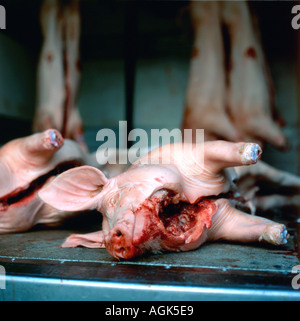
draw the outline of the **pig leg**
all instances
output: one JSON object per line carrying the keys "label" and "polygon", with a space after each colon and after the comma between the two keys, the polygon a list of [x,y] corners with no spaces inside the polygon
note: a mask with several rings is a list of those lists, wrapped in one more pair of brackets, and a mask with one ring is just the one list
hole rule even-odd
{"label": "pig leg", "polygon": [[227,200],[221,199],[216,202],[219,208],[212,221],[212,225],[208,235],[208,240],[212,241],[221,240],[235,241],[244,243],[261,241],[277,245],[286,244],[289,237],[286,227],[282,224],[276,223],[270,220],[260,217],[249,215],[233,208]]}
{"label": "pig leg", "polygon": [[273,167],[262,161],[259,161],[258,163],[250,167],[245,166],[239,167],[235,169],[238,175],[238,180],[242,181],[247,179],[248,176],[256,177],[260,177],[268,181],[272,182],[281,186],[292,187],[300,187],[300,177],[284,171],[279,170]]}
{"label": "pig leg", "polygon": [[20,152],[23,158],[27,164],[30,164],[36,167],[41,167],[48,163],[56,152],[62,147],[63,143],[63,138],[60,133],[56,130],[51,130],[51,129],[41,133],[35,134],[29,137],[27,137],[20,141]]}
{"label": "pig leg", "polygon": [[276,195],[264,196],[256,196],[252,201],[255,207],[263,211],[265,211],[271,209],[289,206],[294,207],[299,207],[300,205],[300,195],[294,195],[290,196],[278,195],[274,194]]}
{"label": "pig leg", "polygon": [[62,10],[59,4],[58,0],[44,0],[41,10],[41,26],[44,39],[38,66],[37,83],[37,105],[33,123],[33,128],[34,132],[40,132],[52,128],[61,129],[63,124],[63,119],[62,110],[65,98],[64,78],[63,55],[63,31]]}
{"label": "pig leg", "polygon": [[205,140],[221,137],[232,141],[239,141],[238,134],[226,114],[225,107],[225,86],[225,69],[224,52],[220,19],[219,4],[216,2],[212,2],[191,1],[191,15],[195,34],[194,47],[191,62],[189,79],[187,88],[186,105],[185,113],[183,123],[183,128],[190,129],[205,129]]}
{"label": "pig leg", "polygon": [[[180,171],[185,180],[185,194],[191,203],[194,203],[201,195],[206,195],[206,193],[210,193],[210,195],[217,195],[228,191],[233,186],[232,181],[235,176],[230,167],[234,166],[251,165],[256,163],[262,155],[262,151],[259,145],[251,143],[234,143],[223,141],[215,141],[213,142],[206,142],[204,152],[204,167],[195,165],[193,167],[189,166],[186,168],[184,162],[180,167]],[[201,185],[207,186],[201,191]],[[209,192],[213,186],[214,192]],[[225,172],[224,169],[228,169]]]}
{"label": "pig leg", "polygon": [[[170,161],[166,166],[177,169],[183,181],[184,193],[190,203],[195,203],[200,197],[204,196],[217,195],[228,191],[231,186],[234,172],[227,168],[234,166],[239,166],[255,164],[261,156],[262,151],[258,144],[250,143],[235,143],[224,141],[210,141],[203,144],[182,144],[180,143],[162,146],[152,151],[148,154],[143,156],[131,166],[130,171],[141,164],[159,164],[154,162],[169,157]],[[223,169],[227,169],[225,178]]]}
{"label": "pig leg", "polygon": [[270,76],[267,67],[261,44],[254,29],[254,25],[247,2],[243,1],[225,1],[221,3],[223,19],[228,28],[231,42],[231,55],[229,81],[228,96],[228,111],[233,122],[238,131],[242,134],[243,139],[252,141],[257,138],[260,140],[270,143],[277,147],[282,149],[287,147],[287,140],[280,128],[272,118],[273,97],[272,97]]}
{"label": "pig leg", "polygon": [[205,145],[205,162],[207,167],[215,173],[217,173],[221,170],[225,168],[236,166],[247,165],[251,165],[256,163],[260,158],[262,154],[262,151],[259,145],[254,143],[234,143],[223,141],[217,141],[213,142],[207,142]]}
{"label": "pig leg", "polygon": [[[300,206],[300,196],[298,195],[300,188],[300,177],[284,171],[279,170],[261,161],[256,164],[249,167],[244,166],[235,168],[237,178],[235,182],[239,191],[245,198],[249,199],[253,202],[254,206],[261,210],[265,210],[277,207],[290,206]],[[273,194],[271,189],[266,196],[258,196],[255,194],[259,191],[258,182],[271,182],[276,187],[286,187],[295,189],[294,195],[277,195],[278,191]]]}
{"label": "pig leg", "polygon": [[63,135],[65,134],[65,137],[75,139],[85,152],[87,151],[87,147],[84,141],[83,126],[78,107],[76,105],[76,101],[78,93],[81,73],[80,54],[80,39],[81,21],[79,7],[79,0],[72,0],[70,4],[64,8],[65,36],[65,49],[64,53],[65,65],[65,85],[66,97],[64,114]]}
{"label": "pig leg", "polygon": [[86,152],[87,148],[83,138],[83,132],[82,121],[78,109],[75,105],[76,98],[78,91],[80,76],[79,46],[80,32],[80,23],[79,4],[77,0],[73,0],[70,4],[62,6],[58,0],[44,0],[41,11],[41,23],[44,40],[38,68],[37,99],[37,107],[33,123],[33,128],[36,133],[51,128],[55,128],[60,130],[65,138],[71,138],[78,142],[82,149]]}
{"label": "pig leg", "polygon": [[1,178],[6,177],[6,183],[0,184],[0,195],[4,196],[20,188],[25,188],[31,182],[40,176],[45,174],[53,168],[57,162],[55,155],[61,148],[63,144],[63,139],[59,132],[55,130],[49,130],[42,133],[38,133],[30,136],[12,141],[4,146],[0,150],[0,162]]}

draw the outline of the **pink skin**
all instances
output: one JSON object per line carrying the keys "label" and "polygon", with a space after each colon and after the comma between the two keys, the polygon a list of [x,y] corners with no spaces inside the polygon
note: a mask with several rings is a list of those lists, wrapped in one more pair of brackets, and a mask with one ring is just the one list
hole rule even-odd
{"label": "pink skin", "polygon": [[[183,153],[180,144],[167,145],[153,151],[140,159],[125,172],[116,177],[108,179],[97,169],[87,166],[69,170],[56,178],[39,192],[39,196],[44,202],[61,211],[81,211],[89,209],[96,209],[103,214],[103,222],[102,231],[85,235],[73,235],[62,245],[66,247],[80,246],[106,248],[110,254],[117,258],[129,259],[148,251],[152,252],[168,250],[175,251],[186,251],[195,249],[205,242],[223,239],[243,242],[264,241],[274,244],[283,244],[287,242],[288,235],[285,226],[260,217],[248,215],[232,207],[229,200],[212,197],[229,191],[231,186],[230,171],[224,169],[235,166],[255,164],[260,157],[262,151],[257,144],[233,143],[223,141],[205,142],[203,146],[190,145],[189,149]],[[167,165],[160,162],[154,166],[152,161],[158,161],[169,153],[170,161]],[[204,148],[204,163],[202,163],[199,149]]]}
{"label": "pink skin", "polygon": [[268,191],[268,196],[260,196],[256,194],[259,190],[258,181],[272,182],[272,186],[277,187],[286,187],[300,189],[300,177],[294,175],[284,171],[279,170],[261,161],[257,162],[259,163],[249,167],[243,166],[235,168],[237,176],[235,180],[239,193],[251,202],[252,211],[255,212],[256,208],[262,210],[268,210],[274,208],[278,208],[286,206],[291,206],[300,207],[300,195],[283,195],[271,193],[273,191]]}
{"label": "pink skin", "polygon": [[81,147],[83,151],[87,152],[87,147],[84,141],[82,121],[76,103],[81,73],[79,48],[81,23],[80,19],[79,4],[78,0],[73,0],[67,5],[63,5],[57,0],[44,0],[41,10],[41,24],[44,41],[41,52],[38,68],[37,95],[37,105],[33,125],[34,132],[38,132],[53,128],[60,130],[65,138],[69,138],[75,140]]}
{"label": "pink skin", "polygon": [[273,94],[271,77],[264,56],[263,50],[253,18],[251,15],[247,2],[240,1],[236,2],[226,1],[221,3],[223,22],[227,25],[231,40],[231,69],[229,75],[228,100],[228,110],[235,127],[241,134],[244,139],[251,139],[255,138],[272,144],[281,149],[286,148],[288,144],[287,140],[278,124],[273,119],[274,99]]}
{"label": "pink skin", "polygon": [[[47,130],[47,131],[11,141],[5,145],[0,150],[0,173],[2,184],[0,184],[0,234],[7,233],[25,231],[37,224],[42,223],[54,224],[63,219],[65,215],[43,203],[37,196],[37,190],[42,186],[38,179],[52,171],[59,165],[63,163],[75,161],[80,164],[84,164],[84,156],[76,143],[71,141],[64,141],[60,133],[55,130]],[[23,193],[21,198],[19,193]],[[44,179],[52,179],[50,177]],[[31,187],[31,192],[28,191]]]}
{"label": "pink skin", "polygon": [[[253,141],[270,143],[280,149],[285,149],[288,145],[287,140],[278,124],[274,121],[273,116],[275,112],[271,78],[266,63],[262,47],[255,28],[247,3],[243,1],[203,2],[194,0],[191,4],[191,16],[194,28],[194,46],[190,66],[190,72],[186,96],[186,107],[182,127],[186,129],[195,129],[200,128],[205,129],[205,140],[212,140],[222,138],[231,141]],[[224,23],[228,31],[231,44],[229,70],[225,69],[225,53],[222,36],[222,23]]]}
{"label": "pink skin", "polygon": [[234,127],[226,113],[226,84],[225,55],[223,45],[221,25],[221,16],[219,4],[213,1],[209,2],[191,1],[191,14],[194,30],[194,46],[191,61],[189,78],[186,96],[186,105],[183,123],[183,128],[190,129],[205,128],[205,139],[209,140],[218,138],[222,138],[231,141],[240,141],[239,133]]}

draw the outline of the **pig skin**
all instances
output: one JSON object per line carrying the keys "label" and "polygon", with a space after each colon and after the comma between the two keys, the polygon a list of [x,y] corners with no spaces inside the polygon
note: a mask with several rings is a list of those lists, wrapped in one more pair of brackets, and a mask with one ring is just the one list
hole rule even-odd
{"label": "pig skin", "polygon": [[76,142],[71,140],[64,140],[61,134],[57,130],[51,129],[42,133],[38,133],[24,138],[20,138],[9,142],[0,149],[0,234],[12,233],[28,231],[37,224],[41,224],[53,227],[60,225],[67,219],[78,214],[77,212],[72,213],[60,212],[40,200],[37,196],[38,190],[49,180],[63,171],[73,167],[86,164],[92,166],[101,168],[109,178],[117,175],[124,171],[127,166],[123,165],[110,165],[100,166],[97,162],[95,154],[86,154]]}
{"label": "pig skin", "polygon": [[235,2],[229,1],[221,2],[223,21],[227,27],[230,35],[231,43],[231,50],[229,78],[229,82],[227,92],[228,104],[227,102],[228,112],[236,128],[244,139],[257,139],[271,144],[280,149],[286,149],[288,146],[288,142],[278,123],[273,120],[274,110],[274,94],[272,81],[256,26],[246,1],[241,1]]}
{"label": "pig skin", "polygon": [[33,124],[33,128],[34,132],[40,132],[50,128],[54,128],[61,131],[63,137],[75,140],[86,153],[88,149],[84,140],[83,129],[83,123],[76,102],[79,87],[81,71],[79,50],[81,22],[78,0],[72,0],[67,4],[63,4],[58,0],[44,0],[41,9],[41,26],[44,39],[38,66],[37,85],[37,104]]}
{"label": "pig skin", "polygon": [[[257,208],[261,211],[288,206],[299,207],[300,205],[300,197],[297,193],[300,189],[300,177],[284,171],[279,170],[260,160],[257,164],[249,167],[243,166],[235,168],[236,174],[235,183],[237,186],[238,192],[243,195],[246,199],[251,200],[253,214]],[[283,188],[292,188],[297,192],[292,194],[284,195],[276,194],[270,188],[268,191],[268,195],[265,196],[257,195],[259,191],[259,181],[272,183],[272,186]]]}
{"label": "pig skin", "polygon": [[[103,216],[102,231],[85,235],[71,235],[62,246],[67,247],[80,246],[106,248],[111,255],[118,259],[129,259],[147,252],[166,251],[184,251],[196,249],[206,241],[227,240],[245,242],[263,241],[278,245],[286,243],[289,236],[285,226],[267,219],[246,214],[234,208],[229,200],[218,196],[229,191],[232,184],[230,167],[255,164],[261,155],[261,150],[257,144],[248,143],[233,143],[222,141],[204,142],[204,165],[199,162],[197,150],[200,146],[190,145],[189,153],[182,154],[182,146],[178,144],[163,146],[142,157],[125,172],[115,178],[107,179],[103,173],[97,169],[87,166],[69,170],[56,178],[39,192],[40,198],[46,203],[61,211],[79,211],[96,208]],[[169,152],[171,163],[151,165],[151,161],[156,161]]]}
{"label": "pig skin", "polygon": [[[275,112],[273,86],[261,43],[246,1],[225,1],[221,2],[197,1],[191,1],[191,17],[194,29],[194,45],[190,65],[190,71],[187,88],[185,110],[182,127],[186,129],[205,129],[205,140],[212,140],[220,138],[235,142],[240,141],[255,141],[261,143],[269,143],[280,149],[288,148],[288,142],[281,128],[273,119]],[[222,22],[227,28],[230,40],[230,48],[229,65],[226,69],[226,55],[222,36]]]}
{"label": "pig skin", "polygon": [[221,138],[231,141],[239,141],[240,139],[238,132],[231,122],[226,112],[226,81],[225,56],[222,39],[221,21],[221,16],[219,4],[213,1],[209,2],[191,1],[191,14],[194,30],[194,39],[193,51],[190,66],[190,70],[186,94],[185,111],[182,128],[194,130],[198,128],[205,129],[205,139],[210,140]]}
{"label": "pig skin", "polygon": [[81,165],[86,163],[85,156],[78,145],[74,142],[68,140],[64,141],[60,133],[55,130],[47,130],[47,131],[11,141],[3,146],[0,150],[0,172],[1,176],[0,191],[0,234],[25,231],[37,224],[45,224],[54,225],[63,220],[65,216],[70,216],[70,213],[60,213],[55,209],[43,203],[37,196],[37,191],[45,182],[38,180],[44,176],[46,181],[54,178],[45,176],[63,164],[70,164],[70,166]]}

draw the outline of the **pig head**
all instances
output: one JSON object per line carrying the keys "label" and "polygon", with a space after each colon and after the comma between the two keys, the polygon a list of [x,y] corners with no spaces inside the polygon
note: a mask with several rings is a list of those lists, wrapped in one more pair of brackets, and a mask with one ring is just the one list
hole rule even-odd
{"label": "pig head", "polygon": [[53,179],[54,176],[68,169],[84,164],[84,156],[79,147],[75,142],[68,140],[64,141],[60,133],[55,130],[47,130],[47,131],[11,141],[3,146],[0,150],[0,234],[6,233],[26,231],[36,224],[41,223],[53,224],[62,219],[62,213],[59,214],[57,210],[43,203],[37,196],[38,190],[49,180]]}
{"label": "pig head", "polygon": [[66,240],[63,247],[73,247],[82,245],[90,248],[105,247],[110,254],[118,259],[122,258],[127,259],[140,255],[146,252],[169,251],[184,251],[196,249],[205,241],[225,238],[229,227],[223,231],[221,227],[224,221],[226,227],[227,214],[241,216],[242,225],[247,227],[247,220],[251,220],[253,230],[243,236],[231,234],[232,240],[236,237],[242,241],[266,240],[265,233],[273,243],[280,243],[287,234],[282,226],[278,227],[278,231],[265,231],[266,227],[273,222],[259,218],[252,221],[246,214],[234,212],[227,200],[217,198],[230,190],[230,172],[225,173],[222,169],[233,166],[255,164],[261,154],[261,150],[257,144],[233,143],[219,141],[204,143],[204,164],[198,163],[195,157],[197,146],[191,145],[190,154],[179,155],[176,144],[172,145],[171,152],[172,156],[170,164],[151,164],[150,159],[156,160],[164,154],[162,147],[150,153],[146,163],[143,157],[135,163],[125,172],[108,180],[103,173],[96,168],[85,166],[70,170],[59,176],[40,191],[39,195],[42,200],[61,211],[81,211],[94,208],[103,214],[103,227],[102,231],[85,235],[73,235]]}
{"label": "pig head", "polygon": [[[127,259],[141,254],[147,251],[153,252],[163,250],[176,250],[185,245],[188,237],[191,243],[198,248],[204,228],[210,226],[211,217],[216,211],[214,204],[208,201],[202,204],[188,207],[183,206],[182,201],[188,202],[183,192],[183,183],[177,169],[165,168],[161,166],[144,165],[130,170],[116,177],[109,180],[98,169],[86,166],[66,172],[38,193],[42,200],[60,210],[65,211],[81,211],[89,209],[96,209],[103,214],[103,227],[102,234],[98,240],[99,247],[105,246],[108,252],[115,257]],[[182,227],[178,228],[175,219],[171,220],[172,214],[176,215],[176,219]],[[195,211],[204,211],[206,215],[195,215]],[[169,216],[163,214],[166,207],[170,211]],[[89,236],[85,236],[85,245],[87,246]],[[76,241],[79,236],[75,236]]]}

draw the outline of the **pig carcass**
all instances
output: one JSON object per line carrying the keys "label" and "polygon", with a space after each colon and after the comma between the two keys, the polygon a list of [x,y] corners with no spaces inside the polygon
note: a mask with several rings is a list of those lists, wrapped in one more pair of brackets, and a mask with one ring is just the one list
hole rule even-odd
{"label": "pig carcass", "polygon": [[[207,241],[224,240],[244,242],[264,241],[277,245],[286,243],[289,236],[285,226],[267,219],[247,214],[235,208],[226,196],[232,185],[231,167],[255,164],[262,154],[259,145],[250,143],[233,143],[222,141],[202,143],[202,149],[197,145],[190,144],[188,149],[183,150],[181,144],[165,145],[142,157],[125,172],[108,180],[103,173],[96,168],[85,166],[67,171],[45,186],[38,194],[45,203],[61,211],[79,211],[95,209],[103,214],[103,231],[82,235],[71,235],[62,246],[73,247],[81,245],[94,248],[106,248],[109,253],[116,258],[129,259],[147,252],[166,251],[186,251],[195,249]],[[165,164],[160,161],[167,156],[170,162]],[[200,161],[202,154],[200,150],[204,151],[204,163]]]}
{"label": "pig carcass", "polygon": [[190,71],[187,88],[185,107],[185,112],[183,122],[183,128],[188,129],[193,129],[193,133],[198,128],[205,129],[205,139],[210,140],[221,138],[231,141],[240,141],[239,133],[232,123],[226,111],[226,81],[225,58],[222,35],[220,7],[218,3],[213,1],[209,2],[191,1],[191,15],[194,31],[194,42],[190,67]]}
{"label": "pig carcass", "polygon": [[227,95],[227,101],[228,113],[233,122],[235,127],[244,139],[257,139],[271,144],[280,149],[287,149],[288,142],[278,123],[274,121],[274,117],[277,113],[274,104],[274,91],[271,77],[263,50],[256,22],[250,12],[247,1],[241,1],[235,2],[229,1],[225,1],[220,4],[222,8],[222,20],[227,27],[230,37],[230,56]]}
{"label": "pig carcass", "polygon": [[[205,129],[205,139],[210,140],[218,138],[224,138],[230,141],[249,141],[268,142],[281,149],[286,148],[288,144],[287,140],[280,127],[273,119],[274,111],[274,95],[270,76],[265,59],[261,43],[246,1],[203,2],[199,1],[191,1],[191,14],[194,30],[194,44],[191,61],[189,79],[187,88],[185,112],[183,122],[183,127],[192,129],[201,128]],[[226,26],[230,40],[230,55],[226,57],[222,31],[222,23]],[[225,61],[230,61],[227,67]]]}
{"label": "pig carcass", "polygon": [[44,132],[35,134],[24,138],[20,138],[7,143],[0,150],[0,234],[27,231],[37,224],[41,224],[54,227],[62,224],[66,219],[79,214],[75,212],[73,213],[60,212],[43,202],[37,197],[37,193],[43,186],[48,181],[52,179],[57,175],[71,168],[83,165],[88,165],[100,168],[109,178],[117,175],[124,171],[127,167],[126,165],[110,164],[100,166],[97,161],[95,154],[90,154],[84,153],[79,145],[73,140],[64,140],[60,132],[53,129]]}
{"label": "pig carcass", "polygon": [[79,0],[74,0],[64,3],[58,0],[44,0],[42,4],[41,13],[41,26],[44,39],[38,66],[37,85],[37,103],[33,125],[34,132],[40,132],[45,130],[54,128],[60,131],[64,138],[69,138],[75,140],[81,147],[84,151],[88,151],[84,140],[82,120],[76,102],[79,86],[81,70],[80,59],[80,33],[81,23],[79,7]]}
{"label": "pig carcass", "polygon": [[37,224],[44,224],[55,225],[64,220],[64,216],[70,216],[70,213],[60,213],[55,209],[43,203],[37,196],[37,192],[47,181],[52,179],[56,175],[68,169],[87,163],[87,159],[76,142],[69,140],[63,140],[62,136],[57,130],[48,130],[42,133],[38,133],[27,137],[14,140],[4,145],[0,150],[0,234],[25,231]]}

